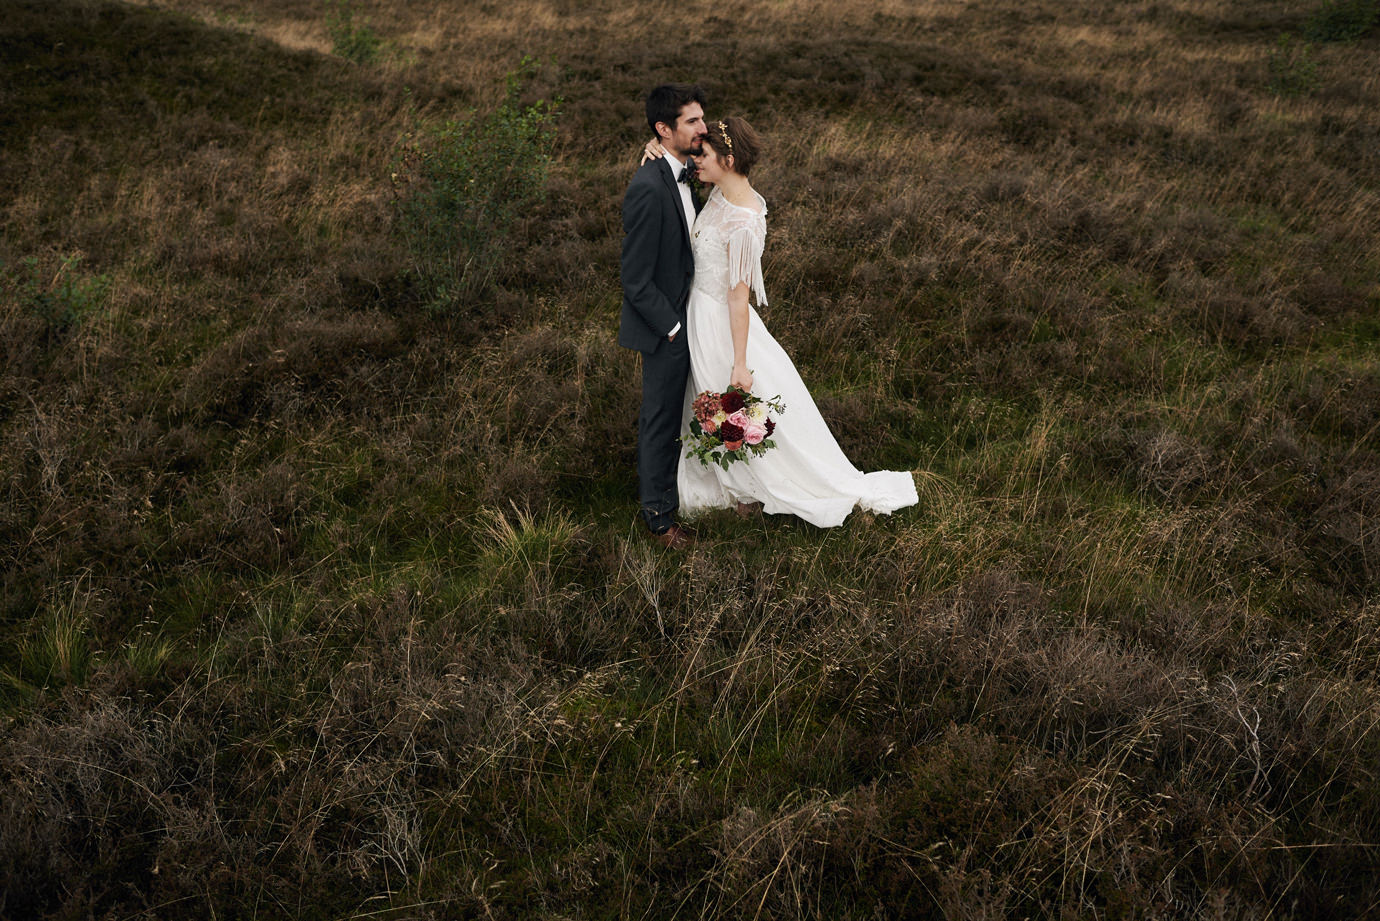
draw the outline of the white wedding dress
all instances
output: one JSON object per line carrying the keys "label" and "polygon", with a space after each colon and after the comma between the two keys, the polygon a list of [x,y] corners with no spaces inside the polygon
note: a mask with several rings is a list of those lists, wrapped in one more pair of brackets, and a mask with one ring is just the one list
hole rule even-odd
{"label": "white wedding dress", "polygon": [[[755,395],[768,399],[779,394],[785,405],[772,438],[776,446],[765,455],[731,464],[727,470],[681,455],[678,471],[680,509],[689,516],[706,509],[730,507],[739,502],[761,501],[765,513],[792,514],[820,527],[838,526],[855,507],[885,514],[919,502],[911,473],[887,471],[864,473],[852,466],[828,428],[788,355],[769,333],[751,305],[746,355]],[[691,366],[682,436],[688,436],[693,397],[704,390],[723,391],[731,381],[733,346],[727,297],[730,288],[747,281],[759,306],[767,306],[760,262],[766,235],[766,203],[758,194],[756,210],[732,204],[715,188],[694,223],[692,237],[695,270],[686,323]]]}

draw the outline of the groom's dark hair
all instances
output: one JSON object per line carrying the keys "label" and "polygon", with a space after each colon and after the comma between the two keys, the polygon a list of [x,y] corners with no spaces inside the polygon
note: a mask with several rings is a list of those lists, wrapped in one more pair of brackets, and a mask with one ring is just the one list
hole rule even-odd
{"label": "groom's dark hair", "polygon": [[692,84],[672,83],[657,86],[650,91],[646,101],[646,115],[649,126],[655,135],[657,123],[664,123],[674,129],[682,109],[691,102],[698,102],[702,108],[706,106],[706,94],[700,86]]}

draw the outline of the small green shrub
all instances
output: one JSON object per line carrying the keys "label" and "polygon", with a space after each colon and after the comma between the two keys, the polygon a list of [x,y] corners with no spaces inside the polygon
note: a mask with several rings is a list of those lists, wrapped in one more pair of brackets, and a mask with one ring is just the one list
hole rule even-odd
{"label": "small green shrub", "polygon": [[432,309],[449,309],[487,286],[502,255],[508,250],[512,230],[520,215],[542,195],[546,181],[554,136],[554,120],[561,100],[541,100],[525,106],[521,101],[522,90],[541,68],[531,57],[524,57],[516,70],[508,75],[505,99],[492,113],[469,115],[405,137],[393,171],[399,227]]}
{"label": "small green shrub", "polygon": [[382,43],[380,38],[366,22],[356,23],[353,0],[328,0],[328,11],[326,19],[326,27],[332,42],[333,53],[355,63],[366,64],[374,62],[379,56]]}
{"label": "small green shrub", "polygon": [[1336,42],[1351,41],[1362,37],[1380,22],[1380,0],[1328,0],[1325,4],[1311,15],[1304,27],[1304,36],[1312,42]]}
{"label": "small green shrub", "polygon": [[103,304],[110,290],[110,279],[107,275],[83,276],[77,271],[83,258],[79,253],[63,258],[57,269],[49,275],[36,257],[24,257],[17,269],[8,271],[0,264],[0,288],[15,298],[23,311],[42,320],[50,332],[62,332],[78,324]]}
{"label": "small green shrub", "polygon": [[1280,36],[1271,52],[1268,64],[1269,74],[1268,86],[1273,93],[1283,96],[1299,96],[1311,94],[1321,86],[1317,63],[1312,54],[1312,46],[1307,42],[1298,42],[1287,33]]}

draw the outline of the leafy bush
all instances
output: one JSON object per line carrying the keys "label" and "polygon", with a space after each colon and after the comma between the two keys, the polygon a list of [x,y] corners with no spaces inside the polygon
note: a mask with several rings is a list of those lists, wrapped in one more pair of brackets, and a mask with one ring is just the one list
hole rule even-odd
{"label": "leafy bush", "polygon": [[1271,51],[1268,64],[1269,74],[1268,84],[1271,91],[1281,96],[1298,96],[1310,94],[1318,89],[1321,84],[1311,46],[1308,42],[1297,42],[1288,34],[1282,34]]}
{"label": "leafy bush", "polygon": [[371,63],[378,58],[382,42],[378,35],[365,23],[356,24],[353,0],[328,0],[329,11],[326,20],[326,27],[332,42],[333,53],[353,62],[361,64]]}
{"label": "leafy bush", "polygon": [[492,113],[450,120],[417,136],[406,136],[393,172],[399,227],[432,309],[452,309],[467,295],[482,291],[489,283],[519,216],[542,195],[550,162],[555,116],[561,100],[542,100],[525,105],[520,101],[523,89],[541,67],[532,57],[524,57],[516,70],[508,74],[505,99]]}
{"label": "leafy bush", "polygon": [[1308,19],[1303,32],[1309,40],[1319,42],[1337,42],[1354,40],[1363,36],[1380,21],[1380,0],[1329,0]]}
{"label": "leafy bush", "polygon": [[43,321],[50,332],[62,332],[77,324],[86,316],[101,306],[109,293],[110,281],[107,275],[84,277],[77,270],[83,258],[79,253],[63,258],[57,269],[48,277],[36,257],[25,257],[17,271],[4,271],[0,265],[0,287],[15,298],[25,312]]}

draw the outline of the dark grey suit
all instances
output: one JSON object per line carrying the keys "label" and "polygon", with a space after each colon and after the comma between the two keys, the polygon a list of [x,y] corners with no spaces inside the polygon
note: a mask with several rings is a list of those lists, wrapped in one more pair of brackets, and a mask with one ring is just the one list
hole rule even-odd
{"label": "dark grey suit", "polygon": [[[693,276],[693,255],[677,182],[665,158],[647,162],[635,173],[623,201],[624,239],[621,258],[622,304],[618,343],[642,353],[643,376],[638,448],[639,494],[643,518],[654,533],[666,530],[673,522],[678,503],[676,473],[680,449],[678,441],[690,362],[685,325],[688,296]],[[683,326],[673,341],[667,342],[667,335],[679,323]]]}

